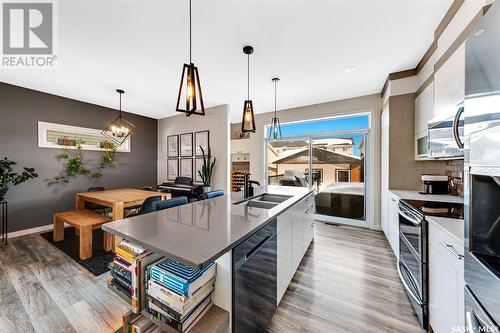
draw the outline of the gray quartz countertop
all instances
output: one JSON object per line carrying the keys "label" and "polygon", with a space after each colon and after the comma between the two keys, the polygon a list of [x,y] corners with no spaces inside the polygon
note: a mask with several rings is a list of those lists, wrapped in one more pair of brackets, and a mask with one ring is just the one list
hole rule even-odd
{"label": "gray quartz countertop", "polygon": [[464,242],[464,220],[462,219],[446,218],[442,217],[426,216],[425,219],[435,224],[444,230],[450,235],[460,242]]}
{"label": "gray quartz countertop", "polygon": [[427,201],[441,202],[454,203],[464,203],[464,198],[462,197],[449,195],[449,194],[438,195],[434,194],[423,194],[417,191],[399,190],[389,190],[400,199],[418,200]]}
{"label": "gray quartz countertop", "polygon": [[295,187],[269,186],[256,188],[255,195],[266,193],[292,196],[285,201],[270,209],[265,209],[233,204],[244,199],[241,193],[233,193],[212,199],[200,201],[160,211],[116,221],[103,225],[102,229],[115,235],[138,243],[152,251],[194,267],[203,267],[233,248],[264,226],[274,218],[312,192],[307,188]]}

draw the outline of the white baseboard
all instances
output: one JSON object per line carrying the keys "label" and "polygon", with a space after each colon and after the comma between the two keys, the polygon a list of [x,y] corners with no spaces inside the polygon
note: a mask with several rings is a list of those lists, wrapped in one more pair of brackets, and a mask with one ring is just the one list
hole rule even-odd
{"label": "white baseboard", "polygon": [[[21,236],[33,234],[37,234],[53,230],[53,224],[48,224],[50,225],[46,225],[17,231],[11,232],[8,233],[8,238],[20,237]],[[71,226],[65,223],[64,226],[66,228]]]}

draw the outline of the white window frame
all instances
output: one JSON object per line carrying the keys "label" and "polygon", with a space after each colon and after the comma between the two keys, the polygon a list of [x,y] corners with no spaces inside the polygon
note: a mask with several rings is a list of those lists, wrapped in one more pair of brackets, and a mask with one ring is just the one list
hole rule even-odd
{"label": "white window frame", "polygon": [[[38,147],[43,148],[49,148],[64,149],[69,147],[52,142],[47,141],[47,131],[53,131],[66,133],[70,133],[75,136],[82,135],[87,135],[95,136],[104,140],[111,141],[102,134],[102,130],[67,125],[38,121]],[[130,152],[131,142],[130,136],[123,144],[117,147],[117,152]],[[108,149],[99,147],[94,145],[82,144],[82,150],[97,151],[107,151]]]}
{"label": "white window frame", "polygon": [[351,182],[351,170],[349,169],[336,169],[335,172],[336,182],[339,182],[338,177],[339,179],[338,175],[339,171],[346,172],[348,173],[348,181],[346,182]]}

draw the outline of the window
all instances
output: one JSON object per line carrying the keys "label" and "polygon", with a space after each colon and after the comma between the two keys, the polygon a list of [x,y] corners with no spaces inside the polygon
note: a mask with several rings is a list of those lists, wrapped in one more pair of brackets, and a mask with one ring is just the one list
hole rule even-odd
{"label": "window", "polygon": [[350,182],[350,170],[336,170],[336,181],[339,182]]}

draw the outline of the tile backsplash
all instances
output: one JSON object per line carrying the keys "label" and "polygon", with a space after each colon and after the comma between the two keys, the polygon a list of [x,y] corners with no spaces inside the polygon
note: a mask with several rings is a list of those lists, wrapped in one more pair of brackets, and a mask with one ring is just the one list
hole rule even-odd
{"label": "tile backsplash", "polygon": [[461,158],[460,160],[452,160],[446,161],[445,172],[445,173],[449,178],[453,180],[454,183],[459,196],[463,197],[464,195],[463,182],[463,176],[464,162]]}

